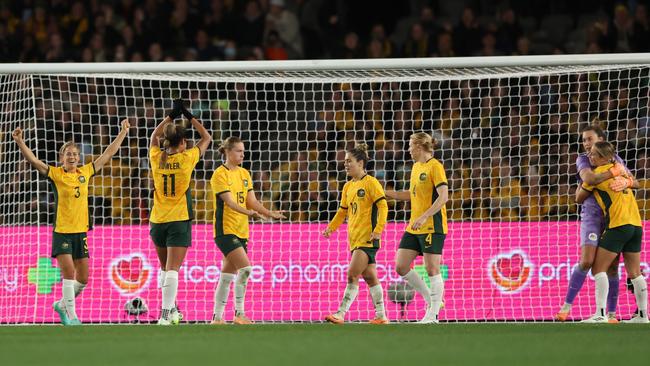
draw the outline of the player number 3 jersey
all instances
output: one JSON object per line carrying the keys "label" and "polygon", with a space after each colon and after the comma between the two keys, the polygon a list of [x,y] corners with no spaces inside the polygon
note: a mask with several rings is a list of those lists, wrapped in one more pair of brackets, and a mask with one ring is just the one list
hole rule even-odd
{"label": "player number 3 jersey", "polygon": [[48,166],[47,178],[52,186],[55,197],[55,209],[54,232],[65,234],[72,233],[84,233],[92,228],[88,205],[88,187],[90,178],[95,174],[94,163],[89,163],[78,168],[73,172],[67,172],[61,167]]}

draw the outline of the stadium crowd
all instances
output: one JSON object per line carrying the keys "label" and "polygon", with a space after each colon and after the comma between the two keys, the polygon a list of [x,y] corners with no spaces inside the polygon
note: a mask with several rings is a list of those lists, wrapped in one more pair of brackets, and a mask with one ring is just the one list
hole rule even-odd
{"label": "stadium crowd", "polygon": [[[591,123],[600,123],[643,186],[637,195],[643,215],[650,216],[648,141],[650,126],[649,68],[641,68],[630,71],[465,81],[361,84],[325,84],[318,90],[284,88],[279,98],[273,86],[248,83],[191,86],[185,98],[192,101],[192,109],[219,141],[233,134],[249,142],[247,159],[260,199],[267,207],[286,210],[293,221],[326,221],[336,209],[339,191],[346,178],[341,167],[343,151],[357,140],[371,145],[371,172],[390,189],[405,188],[409,170],[408,137],[412,131],[432,131],[439,144],[435,156],[444,163],[450,182],[449,220],[486,220],[525,221],[577,219],[577,206],[572,202],[575,189],[575,159],[581,151],[579,130]],[[645,51],[650,45],[650,27],[644,2],[636,2],[635,9],[608,1],[589,2],[594,14],[579,14],[562,1],[513,3],[482,1],[411,1],[393,11],[404,16],[391,22],[380,22],[375,15],[356,21],[356,15],[365,9],[344,1],[291,1],[287,0],[237,1],[76,1],[48,1],[3,2],[0,6],[0,58],[3,62],[144,61],[457,56],[480,55],[522,55],[538,53],[625,52]],[[119,116],[131,116],[134,134],[111,167],[93,185],[96,223],[137,223],[147,221],[151,198],[146,142],[172,96],[168,95],[137,95],[136,90],[166,89],[164,82],[146,87],[79,78],[71,80],[44,79],[36,89],[36,125],[45,126],[45,162],[54,163],[58,146],[64,141],[81,135],[82,153],[89,158],[105,147],[117,131]],[[211,148],[198,167],[194,187],[198,220],[211,218],[208,180],[221,158]],[[22,191],[15,187],[37,181],[19,174],[5,191]],[[404,205],[392,202],[389,219],[404,219]],[[43,203],[53,200],[36,196],[24,211]],[[46,186],[37,190],[46,196]]]}

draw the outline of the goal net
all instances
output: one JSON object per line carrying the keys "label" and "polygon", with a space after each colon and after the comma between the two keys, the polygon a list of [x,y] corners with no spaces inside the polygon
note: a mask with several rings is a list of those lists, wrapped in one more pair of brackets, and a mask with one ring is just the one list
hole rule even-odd
{"label": "goal net", "polygon": [[[522,58],[354,61],[157,64],[156,69],[141,64],[103,65],[33,65],[31,71],[5,70],[0,79],[0,323],[49,323],[58,321],[50,305],[61,296],[61,277],[55,261],[50,258],[54,197],[46,181],[24,161],[10,135],[16,127],[23,127],[26,143],[44,163],[57,165],[59,147],[68,139],[78,142],[84,162],[96,159],[118,133],[120,120],[128,116],[133,127],[118,153],[90,182],[90,206],[95,228],[88,233],[90,257],[89,285],[77,300],[77,312],[83,322],[127,322],[135,319],[125,311],[125,303],[140,297],[150,310],[139,319],[156,320],[160,309],[159,265],[149,234],[148,218],[153,199],[148,154],[149,136],[171,106],[171,100],[182,96],[215,139],[195,170],[191,189],[194,205],[193,242],[179,276],[178,306],[188,321],[207,322],[212,315],[214,289],[219,278],[222,255],[212,240],[210,175],[222,162],[215,145],[229,136],[241,136],[247,149],[244,167],[251,170],[256,197],[268,208],[287,211],[286,222],[252,222],[249,254],[254,267],[247,292],[246,313],[252,320],[264,322],[322,321],[324,315],[337,310],[345,285],[349,255],[344,226],[328,240],[320,235],[338,207],[340,191],[347,179],[342,164],[345,149],[363,141],[371,147],[368,171],[389,189],[407,189],[412,162],[408,152],[408,138],[415,131],[431,133],[438,141],[434,156],[444,164],[451,194],[447,207],[450,222],[442,262],[445,291],[442,321],[549,321],[562,303],[572,268],[579,262],[579,209],[573,198],[577,184],[575,160],[583,151],[579,131],[596,119],[642,186],[636,197],[645,220],[650,216],[647,137],[650,127],[650,58],[632,62],[622,57],[606,63],[573,57]],[[417,320],[425,314],[425,304],[395,273],[394,256],[409,215],[408,205],[389,200],[389,220],[376,261],[390,320]],[[594,309],[594,282],[589,277],[576,300],[571,314],[576,320],[590,316]],[[361,280],[360,292],[347,317],[360,322],[375,315],[367,288]],[[625,270],[620,263],[621,283],[618,313],[627,317],[635,310],[634,297],[625,290]],[[650,274],[648,251],[642,252],[642,268],[647,279]],[[414,267],[428,281],[421,257]],[[233,315],[231,298],[225,312],[228,321]],[[195,131],[189,140],[199,141]]]}

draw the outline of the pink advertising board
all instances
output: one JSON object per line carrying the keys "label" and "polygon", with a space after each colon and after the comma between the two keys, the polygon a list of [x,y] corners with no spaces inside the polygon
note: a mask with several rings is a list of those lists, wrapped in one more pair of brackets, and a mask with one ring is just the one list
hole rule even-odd
{"label": "pink advertising board", "polygon": [[[462,321],[549,320],[562,302],[570,273],[579,258],[578,222],[556,222],[512,223],[480,222],[476,223],[450,223],[443,256],[445,282],[444,307],[440,315],[441,319]],[[345,284],[346,267],[349,260],[344,227],[327,240],[319,235],[326,224],[257,224],[252,226],[249,252],[254,268],[249,284],[246,302],[248,316],[257,321],[319,321],[328,313],[337,309]],[[152,320],[159,315],[160,293],[158,286],[159,266],[154,247],[148,236],[148,225],[138,226],[100,226],[89,232],[90,266],[90,283],[77,302],[77,311],[83,322],[125,322],[133,319],[124,312],[124,303],[136,296],[144,299],[150,311],[141,320]],[[60,277],[55,261],[50,259],[51,227],[1,227],[0,235],[0,323],[57,322],[51,303],[60,297]],[[213,244],[211,225],[193,225],[193,245],[180,272],[178,304],[188,321],[206,321],[211,318],[214,289],[218,280],[221,254]],[[402,281],[394,270],[394,255],[405,225],[401,222],[387,225],[377,259],[379,275],[386,294],[389,285]],[[349,314],[348,320],[367,320],[374,315],[367,288],[362,281],[359,295]],[[593,311],[593,280],[589,278],[575,303],[572,315],[578,318],[589,316]],[[618,312],[624,316],[635,310],[634,299],[625,289],[625,274],[621,263],[622,277]],[[424,315],[424,301],[417,294],[405,308],[405,319],[416,320]],[[400,307],[385,295],[388,316],[393,320],[400,319]],[[642,269],[647,278],[650,274],[648,249],[642,255]],[[227,319],[232,318],[232,297],[226,311]],[[423,271],[421,257],[416,263],[416,269]],[[648,248],[648,236],[644,235],[644,248]]]}

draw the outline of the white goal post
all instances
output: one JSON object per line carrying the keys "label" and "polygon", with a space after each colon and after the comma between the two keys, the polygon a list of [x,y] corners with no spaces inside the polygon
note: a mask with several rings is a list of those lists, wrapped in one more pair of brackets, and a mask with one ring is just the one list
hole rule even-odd
{"label": "white goal post", "polygon": [[[579,132],[587,125],[598,122],[641,185],[636,197],[644,220],[650,218],[648,139],[650,135],[650,54],[589,55],[396,59],[58,64],[0,64],[0,309],[0,323],[51,323],[57,320],[50,304],[61,296],[60,273],[50,255],[54,197],[46,181],[24,161],[10,135],[17,126],[23,129],[27,144],[46,164],[57,165],[59,147],[68,139],[79,143],[86,162],[98,155],[117,134],[120,119],[129,118],[133,128],[112,162],[91,180],[90,203],[95,228],[88,233],[91,280],[76,305],[83,322],[132,322],[124,304],[140,297],[150,310],[141,320],[158,318],[160,305],[159,267],[147,225],[152,198],[147,150],[149,136],[175,98],[181,97],[212,134],[214,142],[197,167],[191,187],[194,205],[193,243],[180,274],[178,304],[187,321],[209,321],[222,256],[212,239],[212,204],[209,179],[221,160],[215,145],[229,136],[242,136],[247,150],[244,167],[250,169],[257,198],[266,206],[287,211],[288,221],[252,223],[249,253],[254,266],[246,298],[247,315],[259,322],[313,322],[336,309],[343,292],[349,258],[344,226],[328,240],[319,235],[338,207],[339,193],[346,179],[342,164],[342,151],[364,141],[370,146],[369,172],[388,189],[407,189],[412,162],[408,153],[408,135],[419,130],[432,134],[438,141],[434,156],[444,164],[450,188],[449,231],[443,251],[444,305],[439,317],[447,321],[548,321],[562,303],[572,268],[579,260],[579,209],[572,197],[577,184],[575,160],[582,151]],[[418,320],[424,313],[424,301],[403,283],[395,271],[394,256],[409,215],[407,205],[389,200],[389,219],[376,260],[390,320]],[[578,319],[589,316],[594,309],[593,281],[589,279],[575,301],[572,316]],[[364,284],[348,316],[353,321],[372,319],[373,307]],[[635,310],[634,297],[626,292],[623,266],[618,312],[626,317]],[[642,269],[648,279],[650,255],[642,251]],[[414,268],[425,274],[420,258]],[[226,320],[233,316],[228,304]]]}

